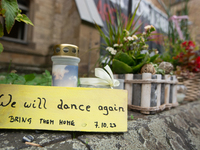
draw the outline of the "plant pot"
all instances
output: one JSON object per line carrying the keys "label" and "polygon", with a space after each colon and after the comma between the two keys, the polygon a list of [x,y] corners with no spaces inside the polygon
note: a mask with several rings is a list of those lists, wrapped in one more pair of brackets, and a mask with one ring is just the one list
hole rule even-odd
{"label": "plant pot", "polygon": [[200,73],[196,73],[193,75],[195,76],[190,79],[183,79],[183,84],[184,84],[186,88],[186,92],[184,100],[187,101],[195,101],[200,99]]}
{"label": "plant pot", "polygon": [[81,85],[80,83],[79,87],[93,88],[109,88],[107,89],[111,88],[109,85],[105,86],[107,85],[102,86],[98,85]]}
{"label": "plant pot", "polygon": [[120,89],[124,90],[125,88],[125,82],[124,84],[125,78],[125,74],[115,74],[113,75],[115,80],[116,78],[120,83],[121,84],[117,87],[114,87],[114,89]]}
{"label": "plant pot", "polygon": [[141,74],[125,74],[115,75],[115,77],[119,79],[122,78],[126,81],[124,81],[125,84],[124,89],[128,91],[128,104],[130,109],[137,110],[144,114],[152,114],[158,111],[165,110],[163,109],[174,107],[178,105],[177,100],[177,92],[176,88],[177,84],[176,76],[167,75],[163,76],[159,75],[160,74],[153,75],[150,73],[145,73]]}

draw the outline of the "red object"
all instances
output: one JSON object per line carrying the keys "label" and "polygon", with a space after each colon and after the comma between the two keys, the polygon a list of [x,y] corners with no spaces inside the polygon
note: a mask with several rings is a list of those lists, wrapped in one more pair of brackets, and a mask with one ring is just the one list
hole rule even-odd
{"label": "red object", "polygon": [[199,68],[200,70],[200,56],[198,56],[196,60],[196,64],[197,68]]}
{"label": "red object", "polygon": [[186,51],[185,52],[181,52],[175,57],[173,58],[177,60],[178,60],[178,67],[179,65],[182,69],[183,70],[188,70],[190,72],[200,72],[200,56],[197,56],[195,52],[194,51],[195,47],[195,43],[192,41],[185,41],[182,43],[182,47],[185,48]]}
{"label": "red object", "polygon": [[195,45],[193,41],[186,41],[182,43],[182,46],[185,47],[186,50],[193,50],[195,47]]}

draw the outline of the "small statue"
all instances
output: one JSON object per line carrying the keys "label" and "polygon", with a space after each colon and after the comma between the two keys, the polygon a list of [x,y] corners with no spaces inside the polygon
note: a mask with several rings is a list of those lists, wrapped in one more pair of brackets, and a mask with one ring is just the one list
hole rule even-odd
{"label": "small statue", "polygon": [[146,64],[142,67],[140,72],[143,73],[148,73],[155,74],[156,72],[155,68],[154,68],[153,64]]}
{"label": "small statue", "polygon": [[157,67],[164,70],[165,72],[165,74],[170,74],[170,72],[172,72],[174,68],[172,64],[168,62],[161,62],[163,63],[159,63],[161,64]]}

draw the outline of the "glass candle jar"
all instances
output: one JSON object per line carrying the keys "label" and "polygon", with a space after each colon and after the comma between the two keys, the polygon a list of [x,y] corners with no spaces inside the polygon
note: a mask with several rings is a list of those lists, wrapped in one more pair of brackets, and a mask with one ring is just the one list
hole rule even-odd
{"label": "glass candle jar", "polygon": [[53,62],[52,73],[52,86],[73,87],[77,87],[78,77],[78,63],[80,62],[80,58],[78,58],[78,56],[79,50],[77,46],[69,44],[58,44],[60,45],[55,45],[53,49],[54,50],[54,54],[51,58]]}

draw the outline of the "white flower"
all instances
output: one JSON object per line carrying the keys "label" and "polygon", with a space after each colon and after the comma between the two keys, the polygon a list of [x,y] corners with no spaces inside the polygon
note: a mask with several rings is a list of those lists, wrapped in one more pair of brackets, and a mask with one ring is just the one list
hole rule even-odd
{"label": "white flower", "polygon": [[121,47],[124,45],[122,44],[118,45]]}
{"label": "white flower", "polygon": [[113,47],[118,47],[119,45],[118,44],[114,44]]}
{"label": "white flower", "polygon": [[106,50],[110,52],[111,54],[114,49],[115,48],[110,47],[107,47]]}
{"label": "white flower", "polygon": [[143,32],[142,34],[143,36],[146,35],[146,32]]}
{"label": "white flower", "polygon": [[143,37],[141,37],[141,41],[144,42],[145,42]]}
{"label": "white flower", "polygon": [[112,52],[114,49],[115,48],[110,47],[109,52]]}
{"label": "white flower", "polygon": [[156,54],[158,54],[158,50],[157,49],[153,52]]}
{"label": "white flower", "polygon": [[129,41],[133,41],[134,40],[133,37],[129,37],[131,36],[127,37],[127,38]]}
{"label": "white flower", "polygon": [[110,47],[107,47],[106,50],[106,51],[110,51],[109,50]]}
{"label": "white flower", "polygon": [[155,31],[156,31],[155,27],[152,25],[148,25],[143,28],[147,31],[152,31],[150,32]]}
{"label": "white flower", "polygon": [[116,55],[117,51],[113,48],[111,47],[107,47],[106,50],[110,52],[112,55]]}
{"label": "white flower", "polygon": [[151,29],[151,25],[148,25],[143,28],[146,30],[150,30]]}
{"label": "white flower", "polygon": [[135,41],[136,40],[139,38],[135,35],[132,35],[132,37]]}
{"label": "white flower", "polygon": [[110,52],[110,50],[111,52],[113,48],[111,47],[107,47],[106,50]]}
{"label": "white flower", "polygon": [[127,41],[127,39],[128,38],[124,37],[124,41]]}
{"label": "white flower", "polygon": [[112,55],[116,55],[117,51],[113,49],[111,52]]}

